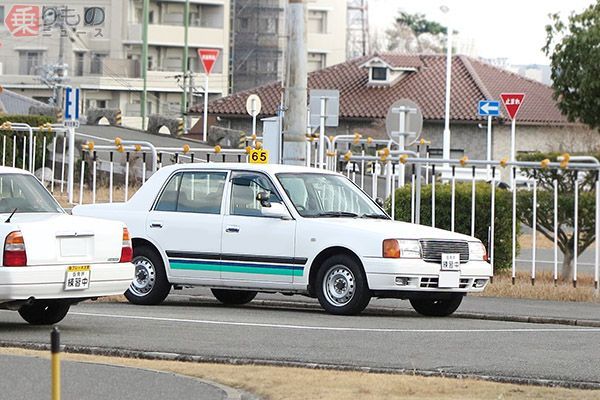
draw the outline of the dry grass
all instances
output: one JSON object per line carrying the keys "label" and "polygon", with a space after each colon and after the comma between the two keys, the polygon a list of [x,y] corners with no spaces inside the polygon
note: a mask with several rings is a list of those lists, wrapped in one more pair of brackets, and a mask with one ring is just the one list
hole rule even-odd
{"label": "dry grass", "polygon": [[578,277],[577,288],[574,288],[572,282],[563,282],[559,280],[555,285],[552,273],[548,272],[536,273],[535,285],[532,285],[530,273],[526,272],[517,272],[516,275],[515,285],[512,284],[512,276],[511,271],[502,271],[494,275],[493,283],[488,285],[484,292],[479,296],[516,298],[527,299],[536,299],[562,301],[591,302],[600,303],[600,297],[598,293],[594,288],[593,276],[583,275]]}
{"label": "dry grass", "polygon": [[[250,392],[269,400],[297,400],[314,399],[345,400],[349,398],[359,398],[363,400],[396,399],[576,399],[598,399],[599,391],[529,386],[488,382],[469,379],[460,379],[352,372],[343,372],[300,368],[230,365],[145,360],[70,354],[63,354],[63,359],[72,361],[109,364],[164,371],[209,380]],[[48,358],[50,353],[8,348],[0,350],[2,354]],[[69,385],[65,381],[62,386]]]}

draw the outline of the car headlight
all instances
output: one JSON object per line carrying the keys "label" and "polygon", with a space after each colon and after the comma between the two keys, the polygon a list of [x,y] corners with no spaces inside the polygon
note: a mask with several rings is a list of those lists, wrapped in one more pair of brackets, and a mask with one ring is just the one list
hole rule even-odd
{"label": "car headlight", "polygon": [[469,252],[469,260],[474,261],[488,261],[488,257],[486,249],[482,242],[478,241],[479,242],[468,242]]}
{"label": "car headlight", "polygon": [[416,259],[421,258],[421,248],[420,244],[418,240],[391,239],[387,239],[383,241],[382,252],[384,258],[409,258]]}

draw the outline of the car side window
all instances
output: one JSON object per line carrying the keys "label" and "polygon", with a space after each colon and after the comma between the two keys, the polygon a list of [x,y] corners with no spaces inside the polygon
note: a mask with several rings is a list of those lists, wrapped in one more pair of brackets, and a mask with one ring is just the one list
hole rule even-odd
{"label": "car side window", "polygon": [[263,192],[269,195],[269,201],[273,203],[280,203],[281,199],[274,187],[268,178],[261,174],[242,172],[237,172],[232,175],[232,180],[230,208],[231,215],[252,216],[262,216],[260,203],[256,198],[258,193]]}
{"label": "car side window", "polygon": [[169,211],[186,212],[208,214],[220,214],[224,187],[227,173],[223,172],[184,172],[173,176],[165,188],[158,201],[155,210],[160,211]]}

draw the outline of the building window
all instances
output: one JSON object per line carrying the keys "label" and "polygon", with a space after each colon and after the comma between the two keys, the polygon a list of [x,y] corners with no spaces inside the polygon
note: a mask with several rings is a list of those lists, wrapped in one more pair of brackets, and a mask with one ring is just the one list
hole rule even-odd
{"label": "building window", "polygon": [[259,21],[259,29],[261,33],[275,33],[276,31],[276,23],[275,19],[268,17],[264,17],[266,18],[260,18]]}
{"label": "building window", "polygon": [[309,72],[315,71],[324,68],[326,65],[326,54],[322,53],[308,53],[308,63],[307,67]]}
{"label": "building window", "polygon": [[387,81],[387,68],[383,67],[372,67],[371,70],[371,80],[376,81]]}
{"label": "building window", "polygon": [[37,67],[42,63],[43,53],[40,51],[20,51],[19,70],[19,74],[24,75],[35,75]]}
{"label": "building window", "polygon": [[85,53],[83,52],[76,52],[75,55],[75,66],[74,75],[77,76],[83,76],[84,72],[84,67]]}
{"label": "building window", "polygon": [[240,29],[240,31],[244,32],[248,32],[250,24],[249,23],[249,18],[245,17],[243,17],[239,19]]}
{"label": "building window", "polygon": [[103,53],[92,53],[91,58],[90,69],[90,73],[93,74],[102,74],[103,72],[103,68],[104,60],[107,56],[107,54]]}
{"label": "building window", "polygon": [[327,33],[327,11],[309,10],[308,15],[308,33],[316,33],[323,34]]}

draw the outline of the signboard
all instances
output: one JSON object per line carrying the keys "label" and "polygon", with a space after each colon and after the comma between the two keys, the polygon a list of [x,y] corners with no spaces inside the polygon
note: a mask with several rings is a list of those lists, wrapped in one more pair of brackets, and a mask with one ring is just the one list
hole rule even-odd
{"label": "signboard", "polygon": [[249,158],[249,163],[263,164],[267,164],[269,160],[269,154],[268,150],[262,149],[254,149],[250,151]]}
{"label": "signboard", "polygon": [[514,120],[523,102],[525,94],[523,93],[503,93],[500,95],[505,108],[510,117],[510,118]]}
{"label": "signboard", "polygon": [[214,65],[218,58],[220,51],[219,49],[198,49],[198,53],[206,74],[209,75],[211,72]]}
{"label": "signboard", "polygon": [[325,99],[325,126],[330,127],[337,127],[339,124],[339,90],[310,90],[309,96],[310,98],[309,104],[310,124],[311,127],[316,127],[320,126],[321,118],[321,105],[322,99]]}
{"label": "signboard", "polygon": [[[402,99],[393,103],[388,110],[386,121],[386,130],[390,139],[397,143],[400,136],[405,136],[404,146],[409,146],[415,142],[421,134],[423,125],[423,117],[419,107],[415,102],[407,99]],[[400,127],[401,119],[401,113],[404,113],[404,127]]]}
{"label": "signboard", "polygon": [[495,117],[500,115],[500,105],[498,101],[486,100],[480,100],[478,104],[478,116],[490,116]]}
{"label": "signboard", "polygon": [[64,117],[65,119],[63,123],[65,127],[75,128],[79,126],[80,100],[80,89],[78,88],[66,87],[64,94]]}
{"label": "signboard", "polygon": [[246,109],[249,115],[253,117],[255,117],[260,113],[261,109],[261,102],[260,97],[255,94],[251,94],[253,95],[248,96],[246,103]]}
{"label": "signboard", "polygon": [[40,28],[40,10],[39,6],[18,4],[13,6],[7,14],[4,21],[6,27],[13,37],[25,37],[38,36]]}

